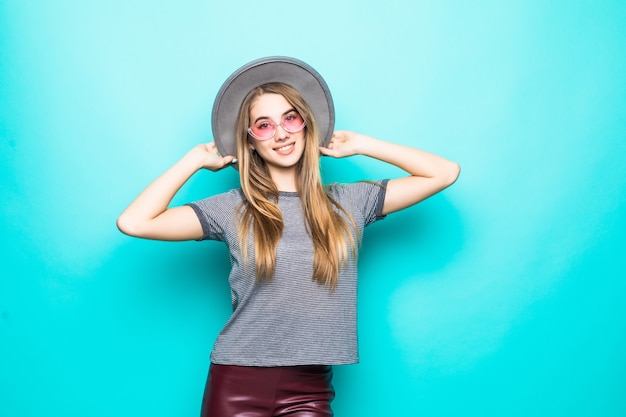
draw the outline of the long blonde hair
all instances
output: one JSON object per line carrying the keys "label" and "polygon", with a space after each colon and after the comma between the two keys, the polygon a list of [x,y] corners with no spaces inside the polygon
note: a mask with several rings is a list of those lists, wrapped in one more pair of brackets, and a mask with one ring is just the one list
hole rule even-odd
{"label": "long blonde hair", "polygon": [[[319,162],[319,129],[311,109],[299,93],[291,87],[282,83],[268,83],[253,89],[243,101],[236,124],[237,155],[242,190],[245,196],[238,233],[244,259],[244,264],[248,262],[248,238],[251,226],[254,238],[255,268],[257,280],[270,280],[275,271],[276,251],[283,229],[282,213],[278,206],[278,189],[272,180],[265,162],[258,154],[250,149],[247,130],[250,125],[250,108],[257,98],[265,94],[278,94],[283,96],[306,121],[304,133],[305,142],[303,154],[297,165],[296,186],[302,205],[308,233],[311,237],[314,245],[313,279],[318,282],[327,286],[332,290],[336,286],[340,269],[346,262],[350,253],[355,257],[359,236],[355,239],[350,226],[358,233],[354,220],[339,204],[326,193],[322,183]],[[339,212],[344,212],[346,219],[342,218]]]}

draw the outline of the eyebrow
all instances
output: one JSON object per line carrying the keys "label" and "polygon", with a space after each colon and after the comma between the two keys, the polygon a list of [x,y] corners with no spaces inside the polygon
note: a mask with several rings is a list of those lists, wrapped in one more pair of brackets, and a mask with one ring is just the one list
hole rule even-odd
{"label": "eyebrow", "polygon": [[[256,123],[261,120],[268,119],[272,120],[271,119],[269,116],[261,116],[256,119],[255,119],[254,123]],[[295,108],[294,109],[293,107],[288,110],[284,112],[281,116],[281,117],[286,115],[292,112],[297,112]]]}

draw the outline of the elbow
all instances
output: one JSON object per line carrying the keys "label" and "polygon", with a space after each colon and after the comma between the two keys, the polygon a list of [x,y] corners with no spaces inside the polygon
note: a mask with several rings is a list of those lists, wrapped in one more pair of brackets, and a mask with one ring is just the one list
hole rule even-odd
{"label": "elbow", "polygon": [[116,225],[118,230],[124,234],[128,235],[129,226],[123,214],[117,218]]}
{"label": "elbow", "polygon": [[450,161],[446,170],[446,172],[444,178],[445,183],[445,187],[448,187],[455,183],[458,178],[460,174],[461,169],[459,164]]}
{"label": "elbow", "polygon": [[122,214],[117,218],[116,225],[119,231],[126,235],[131,236],[138,236],[137,228],[135,224],[124,214]]}

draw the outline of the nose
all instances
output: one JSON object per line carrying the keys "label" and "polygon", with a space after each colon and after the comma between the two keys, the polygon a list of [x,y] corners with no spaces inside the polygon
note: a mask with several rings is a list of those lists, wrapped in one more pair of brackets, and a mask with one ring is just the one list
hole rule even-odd
{"label": "nose", "polygon": [[289,133],[284,129],[282,125],[278,124],[276,127],[275,140],[279,141],[287,139],[289,137]]}

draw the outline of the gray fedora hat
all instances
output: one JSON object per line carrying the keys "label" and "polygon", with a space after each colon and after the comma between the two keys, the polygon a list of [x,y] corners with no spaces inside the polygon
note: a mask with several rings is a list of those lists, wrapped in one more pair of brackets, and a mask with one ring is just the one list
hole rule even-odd
{"label": "gray fedora hat", "polygon": [[212,129],[214,140],[220,153],[224,155],[231,155],[236,156],[236,121],[242,102],[251,90],[261,85],[272,82],[282,82],[294,88],[301,94],[312,110],[320,129],[320,145],[326,146],[332,137],[335,118],[333,101],[327,84],[318,72],[307,64],[295,58],[279,56],[271,56],[252,61],[235,71],[224,83],[218,92],[212,109]]}

